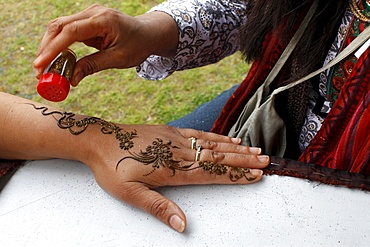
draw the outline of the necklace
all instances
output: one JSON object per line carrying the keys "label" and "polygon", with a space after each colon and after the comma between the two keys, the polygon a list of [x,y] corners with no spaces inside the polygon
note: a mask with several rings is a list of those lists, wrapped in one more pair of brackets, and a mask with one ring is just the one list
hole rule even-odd
{"label": "necklace", "polygon": [[[364,22],[370,23],[370,17],[369,17],[364,13],[365,11],[360,9],[358,5],[357,4],[356,0],[352,0],[350,3],[350,8],[354,15],[360,20]],[[366,3],[369,7],[370,5],[370,1],[366,0]]]}

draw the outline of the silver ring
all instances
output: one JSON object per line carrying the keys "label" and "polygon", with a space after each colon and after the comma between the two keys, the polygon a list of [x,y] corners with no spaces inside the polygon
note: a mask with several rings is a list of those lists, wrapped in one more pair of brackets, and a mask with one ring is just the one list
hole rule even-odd
{"label": "silver ring", "polygon": [[200,156],[202,148],[202,147],[203,146],[199,145],[198,144],[196,152],[195,161],[198,162],[200,160]]}
{"label": "silver ring", "polygon": [[191,142],[191,148],[195,150],[197,148],[196,145],[197,138],[193,137],[190,138]]}

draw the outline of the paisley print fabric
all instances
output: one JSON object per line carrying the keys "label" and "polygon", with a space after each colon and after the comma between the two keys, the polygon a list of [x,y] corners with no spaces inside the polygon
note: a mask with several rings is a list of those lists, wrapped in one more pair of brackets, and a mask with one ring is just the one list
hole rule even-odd
{"label": "paisley print fabric", "polygon": [[158,80],[169,76],[175,71],[189,69],[214,63],[234,53],[239,49],[239,45],[237,37],[239,26],[246,20],[245,11],[246,7],[245,2],[236,0],[231,1],[221,0],[191,0],[187,1],[177,0],[169,0],[153,8],[151,11],[162,11],[167,13],[172,16],[178,25],[179,31],[179,42],[176,56],[172,59],[151,55],[144,63],[137,67],[137,71],[140,76],[146,79],[153,80]]}

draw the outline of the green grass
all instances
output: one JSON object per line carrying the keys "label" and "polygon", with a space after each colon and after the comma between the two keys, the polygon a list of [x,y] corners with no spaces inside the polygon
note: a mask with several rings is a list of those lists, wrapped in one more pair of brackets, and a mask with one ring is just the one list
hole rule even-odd
{"label": "green grass", "polygon": [[[48,21],[62,15],[69,15],[79,12],[95,2],[90,1],[52,0],[32,0],[24,1],[0,0],[0,31],[2,35],[2,41],[0,45],[0,75],[2,79],[0,83],[0,91],[6,92],[47,104],[52,105],[64,110],[101,117],[107,120],[125,123],[148,123],[153,124],[164,123],[182,116],[190,112],[199,105],[210,100],[224,90],[241,81],[248,69],[248,65],[242,63],[239,54],[231,56],[216,64],[202,68],[179,72],[162,81],[147,81],[137,76],[134,69],[120,70],[107,70],[85,78],[78,87],[72,88],[68,97],[65,101],[58,103],[51,103],[41,98],[36,91],[37,80],[34,75],[32,64],[40,42],[45,31]],[[136,0],[115,1],[106,0],[98,3],[104,6],[113,8],[130,15],[142,14],[161,1]],[[81,44],[76,44],[72,47],[79,58],[93,51]]]}

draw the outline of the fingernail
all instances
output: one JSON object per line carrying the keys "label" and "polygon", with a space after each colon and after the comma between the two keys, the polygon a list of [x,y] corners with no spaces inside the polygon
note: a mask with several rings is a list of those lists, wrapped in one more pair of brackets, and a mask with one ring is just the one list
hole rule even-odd
{"label": "fingernail", "polygon": [[37,69],[34,69],[34,73],[36,78],[39,79],[42,73],[41,70]]}
{"label": "fingernail", "polygon": [[172,215],[170,218],[169,222],[172,228],[181,233],[182,232],[185,230],[185,222],[177,215]]}
{"label": "fingernail", "polygon": [[263,163],[270,161],[269,160],[269,156],[265,155],[261,155],[257,156],[258,160]]}
{"label": "fingernail", "polygon": [[236,144],[240,144],[241,143],[241,139],[239,138],[232,138],[232,142]]}
{"label": "fingernail", "polygon": [[254,147],[250,147],[249,149],[252,154],[260,154],[262,150],[261,149],[261,148]]}
{"label": "fingernail", "polygon": [[258,169],[250,169],[250,174],[254,177],[259,177],[263,175],[263,171]]}

